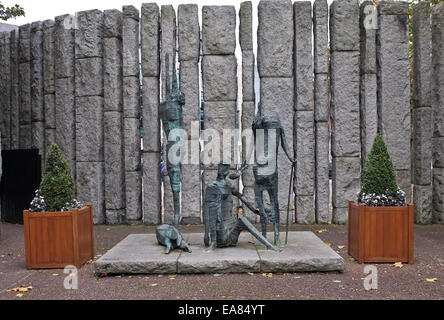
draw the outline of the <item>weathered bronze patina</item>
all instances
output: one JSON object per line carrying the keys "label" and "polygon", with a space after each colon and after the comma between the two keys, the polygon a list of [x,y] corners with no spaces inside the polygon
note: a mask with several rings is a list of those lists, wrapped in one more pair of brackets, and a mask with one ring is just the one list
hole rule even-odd
{"label": "weathered bronze patina", "polygon": [[[241,194],[236,190],[226,178],[229,174],[229,165],[225,164],[219,164],[217,179],[207,185],[204,204],[204,215],[205,231],[204,244],[208,247],[207,251],[211,251],[217,248],[229,247],[236,246],[241,232],[248,231],[269,249],[279,251],[279,248],[274,246],[263,237],[257,229],[249,222],[247,218],[242,215],[233,215],[232,211],[233,205],[233,196],[239,198],[246,206],[250,210],[256,214],[260,212]],[[236,173],[229,178],[236,179],[241,175]]]}

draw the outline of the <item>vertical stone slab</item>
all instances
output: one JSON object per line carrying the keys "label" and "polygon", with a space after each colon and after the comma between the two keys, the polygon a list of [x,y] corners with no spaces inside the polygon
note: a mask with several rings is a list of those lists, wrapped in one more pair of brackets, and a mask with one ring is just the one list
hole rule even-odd
{"label": "vertical stone slab", "polygon": [[[239,17],[240,21],[239,26],[239,41],[242,52],[242,112],[241,127],[243,133],[246,130],[251,130],[252,125],[255,114],[255,56],[253,50],[253,24],[252,1],[243,1],[240,6]],[[249,141],[245,137],[242,141],[242,162],[247,161],[249,168],[243,172],[242,179],[243,189],[243,193],[250,202],[255,203],[254,188],[254,178],[252,165],[254,161],[254,153],[252,159],[247,159],[247,152],[254,140]],[[254,223],[258,222],[259,217],[253,213],[243,205],[244,214],[248,219]]]}
{"label": "vertical stone slab", "polygon": [[[75,31],[75,95],[76,117],[76,147],[77,179],[77,185],[83,189],[78,198],[84,202],[92,202],[94,206],[94,224],[102,224],[106,223],[105,206],[105,189],[104,138],[104,109],[103,86],[103,42],[104,20],[103,12],[96,10],[77,12],[77,27]],[[90,177],[83,176],[91,173]],[[83,180],[86,185],[82,184]]]}
{"label": "vertical stone slab", "polygon": [[0,98],[1,114],[0,116],[1,122],[2,149],[6,150],[10,149],[11,143],[10,144],[11,132],[11,103],[10,105],[11,97],[11,81],[10,48],[10,32],[4,32],[0,34]]}
{"label": "vertical stone slab", "polygon": [[386,143],[398,175],[398,183],[400,187],[405,189],[407,201],[410,201],[411,190],[410,177],[401,171],[405,170],[409,172],[411,167],[410,148],[410,83],[409,74],[410,70],[408,29],[408,2],[389,3],[384,1],[378,7],[378,18],[379,28],[377,34],[377,65],[379,66],[377,75],[378,95],[378,130]]}
{"label": "vertical stone slab", "polygon": [[56,115],[55,94],[54,51],[54,20],[45,20],[42,25],[43,33],[43,82],[44,104],[45,132],[44,131],[45,139],[45,143],[44,156],[46,154],[52,144],[56,142]]}
{"label": "vertical stone slab", "polygon": [[412,24],[413,40],[413,110],[412,114],[413,120],[412,163],[413,202],[415,205],[415,223],[426,224],[433,222],[432,193],[432,172],[431,165],[432,161],[433,131],[433,126],[431,100],[431,76],[432,70],[431,49],[431,12],[430,3],[425,2],[421,2],[413,6]]}
{"label": "vertical stone slab", "polygon": [[30,42],[31,34],[31,24],[27,24],[19,27],[19,116],[20,126],[19,149],[30,149],[32,142],[31,119],[31,40]]}
{"label": "vertical stone slab", "polygon": [[126,205],[125,170],[123,136],[123,79],[122,56],[122,24],[123,16],[121,12],[117,10],[104,10],[104,50],[103,54],[104,82],[104,151],[105,173],[105,202],[106,224],[120,224],[126,221]]}
{"label": "vertical stone slab", "polygon": [[41,21],[31,23],[31,109],[32,131],[32,147],[38,149],[40,154],[42,157],[42,167],[43,167],[45,155],[44,156],[45,146],[45,134],[44,123],[45,119],[44,108],[44,90],[43,67],[43,26]]}
{"label": "vertical stone slab", "polygon": [[75,63],[74,34],[74,25],[73,21],[74,17],[69,15],[62,15],[55,18],[54,31],[54,66],[55,88],[56,131],[56,143],[62,150],[70,165],[74,177],[76,177],[76,166],[75,162],[76,156],[76,134],[75,123],[76,119],[75,114],[75,87],[74,78],[75,72],[74,67]]}
{"label": "vertical stone slab", "polygon": [[[176,14],[173,5],[161,5],[161,12],[160,22],[161,30],[161,58],[160,56],[161,66],[160,75],[161,101],[166,101],[166,92],[171,90],[172,86],[172,76],[176,69]],[[173,194],[171,190],[171,185],[169,177],[165,177],[164,184],[164,189],[163,206],[165,223],[172,223],[173,220],[174,206]],[[163,142],[162,158],[167,160],[166,149],[166,144],[168,140],[164,132],[162,132],[163,138]],[[168,67],[168,78],[169,88],[166,87],[165,75],[167,67]],[[168,65],[166,65],[166,56],[167,52],[169,56]]]}
{"label": "vertical stone slab", "polygon": [[[180,73],[180,90],[186,95],[185,104],[183,107],[183,116],[184,128],[195,145],[199,138],[200,114],[200,96],[199,73],[200,39],[200,32],[198,10],[198,6],[194,4],[185,4],[178,7],[178,30]],[[201,221],[201,176],[200,163],[192,163],[182,165],[182,180],[184,181],[181,192],[182,198],[182,223],[187,224],[199,224]],[[200,162],[199,155],[190,157]],[[195,150],[190,152],[200,152],[199,145]]]}
{"label": "vertical stone slab", "polygon": [[432,184],[433,188],[433,222],[438,223],[444,223],[444,169],[440,160],[443,156],[444,151],[438,146],[442,146],[442,137],[444,137],[444,2],[433,6],[432,12],[432,65],[431,98],[433,114],[433,134],[434,144],[433,148],[435,151],[433,154],[433,180]]}
{"label": "vertical stone slab", "polygon": [[[293,62],[294,52],[293,48],[294,40],[294,31],[293,8],[291,1],[268,1],[264,0],[259,2],[258,11],[258,68],[260,79],[261,114],[265,116],[275,116],[279,117],[286,136],[290,151],[293,150],[293,138],[294,87],[293,72]],[[287,173],[291,171],[291,164],[280,146],[279,154],[277,162],[278,166],[278,184],[280,213],[281,221],[285,221],[285,213],[287,209],[289,184],[290,179]]]}
{"label": "vertical stone slab", "polygon": [[19,37],[19,30],[12,30],[10,36],[10,63],[11,81],[10,120],[10,146],[12,150],[19,149],[19,131],[20,127],[19,118],[19,59],[18,55]]}
{"label": "vertical stone slab", "polygon": [[352,0],[335,0],[330,7],[330,20],[331,56],[331,111],[332,129],[331,148],[333,160],[333,187],[332,191],[333,207],[332,223],[345,224],[348,218],[347,214],[348,200],[354,200],[360,189],[360,158],[361,152],[359,98],[360,94],[359,27],[359,2]]}
{"label": "vertical stone slab", "polygon": [[143,187],[143,222],[149,225],[153,225],[161,223],[161,192],[160,169],[160,123],[159,116],[160,90],[159,86],[160,70],[160,16],[158,4],[152,3],[143,3],[141,10],[140,39],[141,39],[141,56],[143,80],[142,85],[142,102],[143,106],[142,110],[143,120]]}
{"label": "vertical stone slab", "polygon": [[328,121],[330,117],[329,112],[329,53],[328,30],[328,16],[329,10],[327,0],[316,0],[313,5],[314,57],[314,71],[315,75],[314,84],[314,109],[315,131],[315,211],[316,223],[325,224],[331,222],[331,217],[329,208],[330,204],[329,164],[330,162],[330,137]]}
{"label": "vertical stone slab", "polygon": [[313,48],[312,41],[313,34],[312,25],[312,9],[310,1],[300,1],[294,3],[293,7],[294,17],[294,33],[295,37],[294,46],[294,64],[295,98],[294,109],[295,107],[294,126],[294,153],[297,158],[297,163],[295,169],[295,180],[294,191],[296,195],[296,222],[300,224],[309,224],[314,223],[315,219],[314,206],[314,191],[315,169],[314,163],[315,155],[314,119],[313,106],[313,67],[312,52]]}
{"label": "vertical stone slab", "polygon": [[127,223],[140,223],[143,217],[142,204],[142,175],[141,171],[140,126],[140,91],[139,40],[140,31],[139,26],[139,10],[133,6],[123,6],[122,11],[123,15],[122,28],[122,46],[123,104],[123,148],[124,152],[125,184],[126,218]]}

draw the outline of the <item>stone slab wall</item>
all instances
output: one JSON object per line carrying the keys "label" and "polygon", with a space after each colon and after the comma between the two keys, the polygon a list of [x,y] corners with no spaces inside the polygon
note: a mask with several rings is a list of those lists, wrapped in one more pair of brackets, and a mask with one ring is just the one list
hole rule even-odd
{"label": "stone slab wall", "polygon": [[[261,0],[257,7],[258,28],[256,47],[253,28],[256,9],[250,1],[241,2],[238,14],[234,6],[162,5],[147,2],[140,7],[124,6],[121,10],[88,10],[41,22],[37,21],[0,34],[0,114],[2,149],[38,148],[43,157],[54,141],[61,147],[71,167],[77,183],[77,199],[94,204],[94,223],[121,224],[158,224],[171,221],[173,207],[169,182],[166,176],[162,191],[160,164],[165,158],[159,112],[160,101],[165,98],[164,77],[166,51],[170,54],[170,79],[175,65],[179,68],[180,89],[185,93],[186,101],[183,108],[184,126],[188,134],[191,164],[183,164],[181,213],[183,224],[201,224],[201,196],[206,182],[216,179],[217,163],[201,166],[210,147],[209,140],[200,151],[199,139],[207,139],[209,135],[201,132],[201,105],[204,111],[204,129],[215,129],[222,138],[223,129],[250,128],[257,109],[264,115],[279,116],[291,151],[297,161],[291,204],[294,208],[290,221],[294,223],[347,223],[347,200],[355,200],[361,184],[360,173],[377,132],[381,133],[389,148],[397,173],[399,186],[407,192],[409,202],[412,183],[416,223],[442,223],[444,196],[443,61],[444,7],[421,2],[413,7],[413,76],[410,84],[409,72],[408,3],[381,1],[376,7],[371,1],[335,0],[329,6],[326,0],[305,1]],[[291,164],[280,147],[278,162],[280,221],[286,220]],[[241,188],[248,199],[254,201],[254,179],[251,168],[243,173]],[[242,160],[246,160],[247,140],[242,141]],[[255,223],[259,218],[246,210],[245,214]],[[329,169],[332,162],[332,188],[330,192]],[[202,27],[198,20],[202,9]],[[241,50],[235,51],[238,39]],[[413,107],[410,111],[410,89]],[[230,153],[237,158],[236,149]]]}

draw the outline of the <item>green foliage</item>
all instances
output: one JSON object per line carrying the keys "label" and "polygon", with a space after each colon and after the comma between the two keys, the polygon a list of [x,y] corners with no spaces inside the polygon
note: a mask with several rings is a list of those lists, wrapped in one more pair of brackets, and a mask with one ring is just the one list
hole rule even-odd
{"label": "green foliage", "polygon": [[63,206],[69,201],[73,200],[75,196],[75,186],[74,179],[72,175],[70,167],[61,150],[56,144],[52,144],[46,158],[46,163],[45,172],[40,186],[41,194],[45,199],[48,211],[55,212],[60,211]]}
{"label": "green foliage", "polygon": [[5,7],[0,1],[0,20],[4,20],[5,21],[11,18],[15,18],[20,16],[24,16],[25,15],[25,11],[24,10],[21,6],[17,4],[12,7]]}
{"label": "green foliage", "polygon": [[370,194],[374,193],[378,195],[383,194],[387,194],[387,191],[395,195],[398,190],[398,186],[396,180],[396,173],[394,169],[393,163],[385,143],[380,135],[377,135],[371,150],[368,156],[365,167],[362,174],[362,191],[366,194]]}

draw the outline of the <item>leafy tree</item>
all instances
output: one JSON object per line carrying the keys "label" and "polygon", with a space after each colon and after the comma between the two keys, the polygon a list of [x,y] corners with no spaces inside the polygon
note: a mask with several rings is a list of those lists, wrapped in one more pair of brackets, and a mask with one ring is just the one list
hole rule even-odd
{"label": "leafy tree", "polygon": [[64,207],[66,203],[74,199],[75,195],[75,186],[74,179],[72,175],[70,167],[61,150],[56,144],[52,144],[46,158],[46,163],[45,172],[40,186],[41,194],[45,199],[48,211],[54,212],[59,211]]}
{"label": "leafy tree", "polygon": [[393,163],[383,138],[379,135],[377,135],[374,141],[374,143],[370,152],[364,169],[362,175],[362,191],[366,194],[372,194],[374,193],[378,195],[390,193],[393,195],[398,191],[398,187],[396,179],[396,173],[394,169]]}
{"label": "leafy tree", "polygon": [[21,6],[17,4],[12,7],[5,7],[0,1],[0,20],[6,21],[7,20],[11,18],[15,18],[20,16],[24,16],[25,15],[25,11],[24,10]]}

